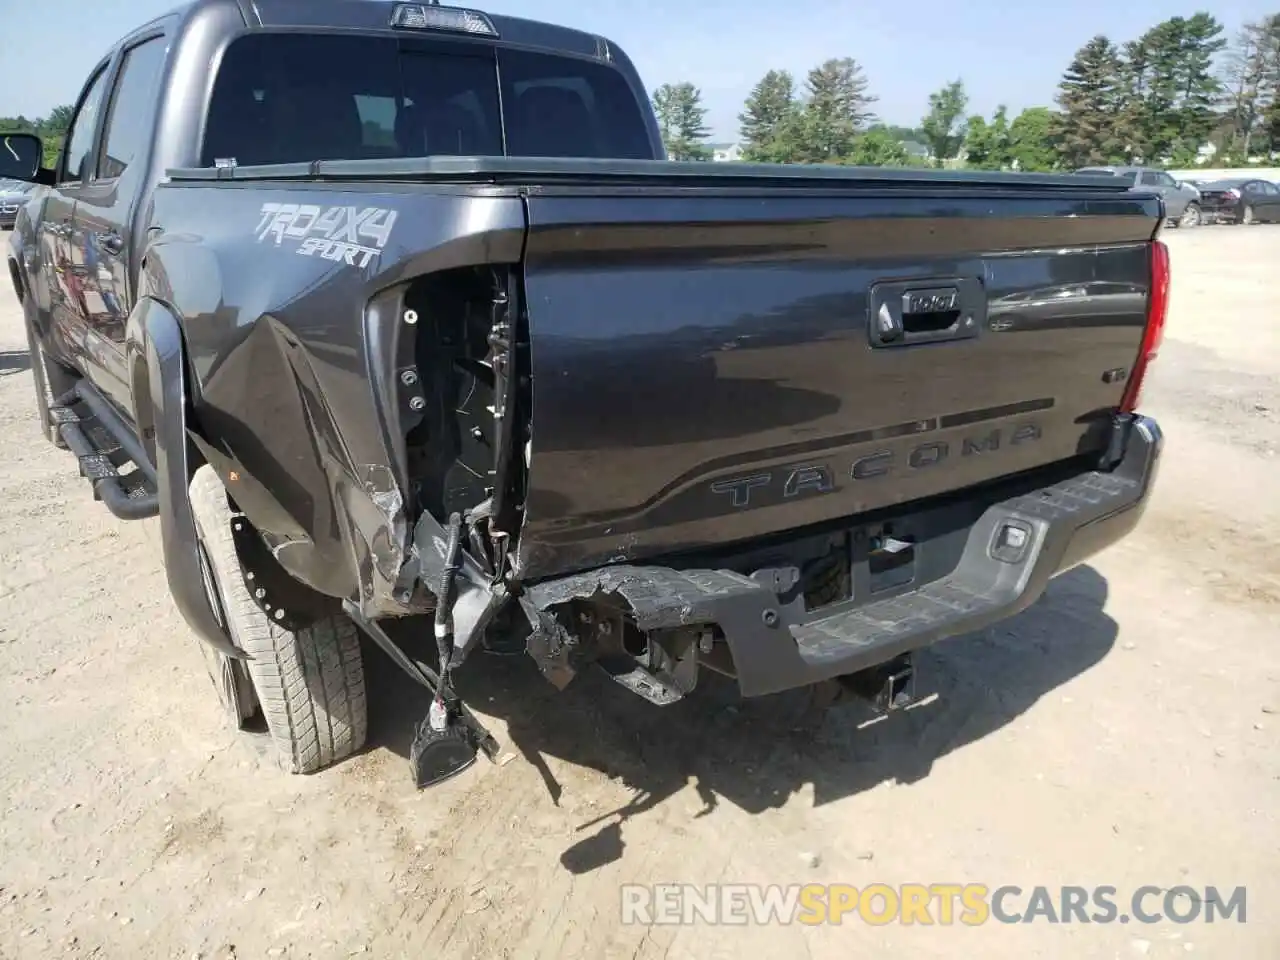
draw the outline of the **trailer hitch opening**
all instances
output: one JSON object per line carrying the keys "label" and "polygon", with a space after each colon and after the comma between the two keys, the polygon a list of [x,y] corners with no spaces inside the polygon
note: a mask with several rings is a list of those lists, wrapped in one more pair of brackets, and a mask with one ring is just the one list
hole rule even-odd
{"label": "trailer hitch opening", "polygon": [[838,677],[839,682],[848,692],[865,701],[879,714],[887,714],[908,708],[918,702],[915,690],[915,672],[913,658],[910,654],[902,654],[885,663],[851,674]]}

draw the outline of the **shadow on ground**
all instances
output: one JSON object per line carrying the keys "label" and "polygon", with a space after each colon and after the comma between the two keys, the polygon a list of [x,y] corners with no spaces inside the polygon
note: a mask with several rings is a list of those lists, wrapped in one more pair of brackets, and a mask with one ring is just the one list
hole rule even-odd
{"label": "shadow on ground", "polygon": [[[1095,569],[1084,565],[1053,581],[1044,597],[1029,610],[989,630],[946,641],[921,654],[917,659],[918,694],[938,693],[936,701],[860,729],[874,715],[857,700],[821,707],[807,690],[742,701],[731,681],[708,674],[693,695],[665,709],[649,705],[595,671],[581,673],[563,693],[553,690],[526,656],[500,657],[479,653],[456,675],[458,689],[480,714],[507,722],[506,743],[540,771],[551,799],[558,804],[563,790],[542,758],[548,756],[593,769],[623,782],[635,792],[630,803],[581,827],[585,837],[562,854],[562,862],[572,873],[584,873],[622,857],[626,820],[641,815],[694,781],[707,815],[724,799],[753,814],[780,806],[806,784],[813,784],[816,805],[836,801],[888,781],[910,784],[927,776],[936,760],[1011,723],[1046,694],[1097,664],[1114,645],[1118,626],[1104,611],[1108,583]],[[408,757],[413,725],[425,715],[429,697],[379,653],[370,650],[365,658],[377,696],[371,697],[371,742]]]}
{"label": "shadow on ground", "polygon": [[30,369],[30,359],[28,351],[0,351],[0,376],[22,372]]}

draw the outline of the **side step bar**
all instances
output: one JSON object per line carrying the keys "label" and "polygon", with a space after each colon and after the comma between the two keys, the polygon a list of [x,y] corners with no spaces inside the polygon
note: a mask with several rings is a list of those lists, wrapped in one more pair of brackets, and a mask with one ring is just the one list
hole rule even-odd
{"label": "side step bar", "polygon": [[[92,483],[95,499],[101,500],[116,517],[127,520],[143,519],[158,516],[159,502],[155,469],[145,449],[131,428],[102,395],[88,381],[80,380],[50,408],[50,416],[62,439],[78,459],[80,474]],[[129,463],[134,463],[135,471],[121,474],[119,469]]]}

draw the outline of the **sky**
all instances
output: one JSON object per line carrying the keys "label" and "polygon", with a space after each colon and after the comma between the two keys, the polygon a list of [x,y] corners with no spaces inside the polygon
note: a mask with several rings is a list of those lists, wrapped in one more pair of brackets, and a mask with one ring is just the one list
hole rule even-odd
{"label": "sky", "polygon": [[[627,50],[650,91],[665,82],[691,81],[701,89],[715,141],[735,141],[742,101],[756,81],[770,68],[789,69],[800,81],[809,68],[828,58],[850,56],[863,65],[881,120],[913,127],[927,109],[927,95],[953,79],[963,78],[970,96],[970,111],[988,115],[1002,103],[1014,113],[1027,106],[1051,105],[1056,85],[1076,49],[1099,32],[1118,42],[1134,38],[1162,19],[1208,9],[1234,34],[1242,23],[1275,11],[1280,0],[1219,0],[1183,3],[1170,0],[877,0],[608,0],[489,0],[474,4],[478,9],[557,22],[603,35]],[[57,104],[73,102],[90,68],[115,40],[149,18],[177,6],[182,0],[0,0],[0,116],[42,116]]]}

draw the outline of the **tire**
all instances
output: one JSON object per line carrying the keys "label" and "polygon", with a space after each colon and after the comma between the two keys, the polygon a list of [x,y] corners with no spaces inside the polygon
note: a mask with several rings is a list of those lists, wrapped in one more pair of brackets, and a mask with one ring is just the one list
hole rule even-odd
{"label": "tire", "polygon": [[[223,485],[210,465],[198,469],[190,485],[190,500],[202,549],[217,596],[212,598],[234,643],[253,659],[237,662],[211,650],[214,656],[246,672],[281,767],[292,773],[314,773],[354,754],[364,746],[367,732],[367,703],[358,629],[345,615],[330,616],[294,633],[269,620],[249,594],[231,534],[232,513]],[[228,689],[243,692],[242,685],[214,676],[215,684],[233,722],[243,727],[247,719],[244,703],[228,702]]]}
{"label": "tire", "polygon": [[1188,204],[1178,222],[1179,228],[1191,228],[1201,225],[1201,212],[1198,204],[1193,202]]}
{"label": "tire", "polygon": [[1257,223],[1253,207],[1250,205],[1245,205],[1242,210],[1240,220],[1241,224],[1248,225],[1252,225]]}

